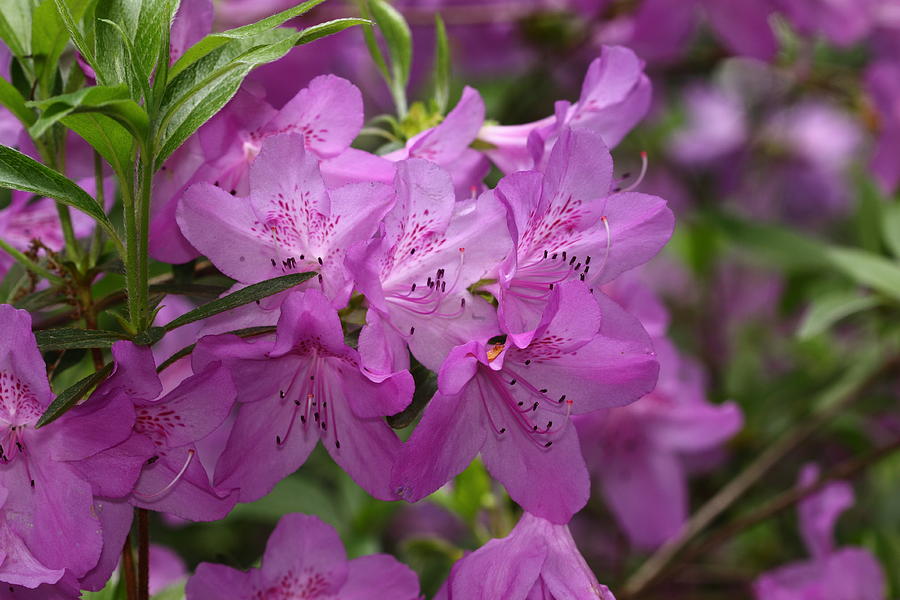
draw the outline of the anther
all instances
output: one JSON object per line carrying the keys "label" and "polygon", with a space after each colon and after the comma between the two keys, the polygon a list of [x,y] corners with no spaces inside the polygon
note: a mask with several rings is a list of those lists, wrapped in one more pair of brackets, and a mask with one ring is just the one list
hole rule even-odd
{"label": "anther", "polygon": [[415,330],[415,327],[413,326],[411,326],[409,331],[410,335],[413,335]]}
{"label": "anther", "polygon": [[323,265],[323,260],[320,256],[319,258],[318,256],[317,261],[319,265]]}
{"label": "anther", "polygon": [[552,441],[548,441],[544,446],[545,448],[549,448],[552,444],[553,443]]}
{"label": "anther", "polygon": [[286,395],[285,391],[283,390],[279,390],[279,397],[282,399],[284,399]]}

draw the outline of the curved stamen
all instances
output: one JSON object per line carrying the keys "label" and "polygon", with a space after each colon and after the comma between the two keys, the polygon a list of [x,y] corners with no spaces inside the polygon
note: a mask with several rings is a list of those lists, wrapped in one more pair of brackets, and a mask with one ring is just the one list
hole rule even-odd
{"label": "curved stamen", "polygon": [[196,453],[195,449],[189,449],[187,458],[179,471],[176,475],[167,485],[157,492],[147,495],[142,494],[136,491],[132,493],[135,497],[144,502],[149,502],[164,495],[172,489],[184,475],[188,469]]}
{"label": "curved stamen", "polygon": [[646,174],[648,169],[648,161],[647,152],[643,151],[640,154],[642,163],[640,172],[637,178],[627,187],[621,190],[623,192],[631,192],[639,186]]}

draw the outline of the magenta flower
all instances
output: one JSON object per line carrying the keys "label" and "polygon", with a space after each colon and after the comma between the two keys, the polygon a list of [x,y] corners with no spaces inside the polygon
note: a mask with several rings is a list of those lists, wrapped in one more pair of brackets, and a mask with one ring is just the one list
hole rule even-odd
{"label": "magenta flower", "polygon": [[400,362],[385,358],[383,370],[390,372],[406,368],[407,344],[415,357],[428,368],[437,371],[452,347],[485,335],[489,337],[496,329],[495,311],[485,300],[470,293],[468,288],[482,279],[495,276],[496,267],[512,248],[506,230],[506,210],[489,192],[478,199],[456,201],[449,175],[436,164],[420,159],[410,159],[397,164],[396,201],[393,209],[385,216],[383,229],[376,238],[358,244],[348,252],[347,265],[369,306],[369,324],[360,337],[360,348],[369,367],[373,348],[396,357]]}
{"label": "magenta flower", "polygon": [[418,581],[414,572],[391,556],[384,554],[375,554],[348,560],[340,539],[334,529],[315,517],[294,513],[282,517],[269,539],[260,567],[244,572],[223,565],[202,563],[186,585],[187,600],[220,600],[224,598],[284,599],[303,598],[339,598],[343,600],[369,600],[375,598],[395,600],[416,600],[420,598]]}
{"label": "magenta flower", "polygon": [[493,600],[501,598],[507,600],[616,600],[606,586],[600,584],[577,549],[568,527],[564,524],[555,524],[525,511],[519,522],[507,537],[492,540],[476,551],[467,555],[455,564],[447,582],[434,600]]}
{"label": "magenta flower", "polygon": [[225,274],[243,283],[253,283],[292,272],[319,271],[318,283],[313,279],[308,285],[320,287],[336,306],[345,305],[351,290],[351,282],[344,266],[345,251],[354,242],[370,238],[393,203],[390,187],[375,183],[353,184],[327,191],[322,180],[317,159],[306,147],[304,136],[292,133],[267,138],[263,141],[259,158],[250,166],[250,198],[238,198],[211,184],[197,184],[186,192],[180,203],[177,218],[182,231],[191,244],[208,257]]}
{"label": "magenta flower", "polygon": [[655,390],[639,401],[629,406],[577,417],[574,420],[589,468],[599,480],[604,498],[634,546],[643,549],[655,548],[679,532],[688,515],[688,498],[686,461],[692,456],[718,447],[738,431],[742,423],[741,412],[735,404],[714,405],[706,402],[702,374],[697,364],[680,356],[668,340],[664,338],[654,340],[660,363],[660,378]]}
{"label": "magenta flower", "polygon": [[399,161],[409,158],[423,158],[436,163],[444,168],[451,174],[458,199],[472,196],[472,189],[480,189],[482,180],[489,171],[489,165],[483,154],[469,147],[475,140],[484,123],[485,115],[484,103],[479,93],[472,88],[467,86],[456,106],[450,111],[439,125],[424,131],[408,140],[405,147],[383,156],[388,160]]}
{"label": "magenta flower", "polygon": [[407,371],[397,373],[374,382],[361,371],[359,353],[345,344],[338,314],[318,290],[291,293],[283,303],[276,336],[252,342],[229,335],[203,338],[194,354],[195,369],[212,361],[222,361],[232,373],[238,392],[240,407],[227,444],[216,468],[216,484],[223,488],[240,488],[240,501],[252,501],[268,493],[276,483],[300,467],[320,439],[335,461],[361,486],[378,499],[393,498],[387,481],[401,443],[382,417],[402,411],[412,398],[413,380]]}
{"label": "magenta flower", "polygon": [[103,406],[85,406],[38,430],[33,427],[52,399],[44,364],[32,333],[30,315],[6,305],[0,305],[0,414],[0,487],[3,500],[0,504],[0,536],[5,540],[0,546],[0,582],[34,588],[44,583],[55,584],[63,577],[80,578],[96,567],[101,555],[103,519],[98,514],[91,485],[80,473],[83,459],[89,459],[124,440],[130,428],[127,405],[114,401]]}
{"label": "magenta flower", "polygon": [[508,126],[496,125],[485,125],[478,134],[478,138],[496,147],[484,153],[505,173],[537,168],[544,164],[556,141],[566,127],[587,129],[600,137],[607,146],[614,147],[646,114],[650,104],[651,83],[643,71],[643,62],[628,48],[617,46],[604,46],[600,57],[591,63],[585,76],[579,100],[573,104],[565,101],[557,102],[555,115],[529,124]]}
{"label": "magenta flower", "polygon": [[585,130],[565,129],[552,151],[545,172],[522,172],[507,176],[497,185],[496,194],[507,206],[510,214],[508,226],[517,250],[501,265],[497,296],[499,301],[498,317],[502,328],[516,345],[522,347],[528,344],[555,285],[568,280],[581,280],[593,287],[610,281],[623,272],[647,261],[661,249],[670,237],[674,224],[674,217],[662,198],[634,192],[613,190],[612,159],[600,138]]}
{"label": "magenta flower", "polygon": [[431,400],[397,463],[392,481],[397,495],[411,502],[427,496],[463,470],[479,452],[493,477],[504,484],[511,497],[528,511],[556,523],[565,523],[586,503],[589,493],[589,479],[574,427],[569,426],[569,416],[630,403],[653,389],[658,370],[649,339],[638,322],[607,298],[599,294],[595,297],[579,281],[558,285],[530,344],[526,348],[475,341],[454,348],[441,368],[438,376],[439,390]]}
{"label": "magenta flower", "polygon": [[[220,364],[210,364],[181,381],[161,381],[156,373],[155,362],[149,348],[135,346],[129,342],[117,342],[112,349],[117,371],[93,394],[92,402],[100,402],[123,397],[133,404],[135,417],[132,434],[123,444],[111,450],[111,456],[101,455],[98,461],[114,461],[121,455],[136,455],[143,458],[144,465],[127,498],[132,505],[197,521],[220,520],[230,511],[238,497],[234,489],[213,488],[196,444],[217,430],[229,413],[235,398],[235,391],[228,372]],[[93,464],[84,474],[98,478],[94,485],[110,486],[112,479],[108,465]]]}
{"label": "magenta flower", "polygon": [[[184,263],[198,254],[181,235],[175,221],[178,202],[192,184],[213,184],[231,194],[246,196],[250,189],[250,167],[260,152],[264,141],[271,136],[287,133],[302,135],[305,148],[320,160],[346,154],[334,167],[335,175],[329,187],[353,181],[384,180],[389,182],[394,174],[388,161],[348,147],[362,127],[363,113],[362,99],[358,89],[347,80],[331,75],[323,75],[312,80],[307,87],[300,90],[281,110],[277,110],[252,91],[241,89],[233,100],[167,161],[154,197],[154,216],[151,223],[151,250],[157,259]],[[373,163],[386,174],[372,177],[364,170]]]}
{"label": "magenta flower", "polygon": [[[884,600],[886,585],[883,572],[876,559],[867,549],[854,547],[835,548],[833,540],[833,527],[840,514],[852,505],[854,500],[852,488],[845,482],[835,482],[827,485],[819,492],[802,501],[798,508],[801,533],[807,548],[812,558],[776,569],[760,576],[754,583],[754,594],[760,600]],[[803,487],[811,485],[818,479],[819,471],[815,465],[809,464],[801,472],[799,485]]]}
{"label": "magenta flower", "polygon": [[766,61],[773,59],[778,49],[778,43],[769,20],[774,10],[775,0],[737,0],[730,2],[719,0],[645,0],[639,7],[633,16],[624,17],[625,22],[619,22],[596,36],[601,39],[616,43],[626,44],[650,62],[666,62],[678,58],[687,50],[701,17],[705,16],[714,35],[727,50],[734,54]]}
{"label": "magenta flower", "polygon": [[872,171],[887,192],[893,192],[900,183],[900,66],[888,61],[875,62],[868,68],[865,75],[866,88],[875,105],[880,120],[878,139],[870,165]]}

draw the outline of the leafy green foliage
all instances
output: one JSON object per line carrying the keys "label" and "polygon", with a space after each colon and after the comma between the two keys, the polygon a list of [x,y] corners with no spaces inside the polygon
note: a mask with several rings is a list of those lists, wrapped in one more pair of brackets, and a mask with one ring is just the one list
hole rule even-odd
{"label": "leafy green foliage", "polygon": [[164,326],[165,331],[169,331],[187,324],[207,318],[212,316],[262,299],[289,289],[315,276],[315,271],[285,275],[248,286],[226,296],[203,305],[171,321]]}
{"label": "leafy green foliage", "polygon": [[42,101],[29,103],[30,106],[38,106],[41,110],[41,115],[31,127],[29,132],[35,137],[40,137],[55,123],[72,114],[94,112],[99,113],[115,121],[127,129],[132,136],[138,139],[146,138],[149,126],[149,118],[143,108],[132,100],[127,86],[121,84],[113,86],[94,86],[81,89],[73,93],[52,97]]}
{"label": "leafy green foliage", "polygon": [[235,94],[246,75],[254,68],[280,58],[294,46],[299,35],[295,30],[278,29],[265,32],[250,38],[235,40],[210,52],[177,74],[167,87],[160,109],[162,115],[160,128],[155,146],[158,150],[156,161],[156,168],[204,123],[217,113]]}
{"label": "leafy green foliage", "polygon": [[90,216],[108,231],[113,236],[117,235],[102,207],[89,195],[76,184],[50,168],[7,146],[0,146],[0,186],[31,192],[40,196],[53,198],[62,203],[77,209]]}
{"label": "leafy green foliage", "polygon": [[449,107],[450,84],[451,78],[451,54],[445,26],[442,18],[438,13],[435,17],[435,34],[436,38],[435,47],[434,84],[434,100],[437,110],[442,114],[446,114]]}
{"label": "leafy green foliage", "polygon": [[214,33],[206,36],[186,51],[172,67],[169,73],[170,80],[174,79],[182,72],[220,47],[238,40],[250,40],[279,26],[291,19],[300,16],[326,0],[308,0],[296,6],[251,24],[221,32]]}
{"label": "leafy green foliage", "polygon": [[55,329],[43,330],[35,332],[36,339],[39,347],[42,351],[92,348],[108,348],[117,341],[126,339],[126,335],[112,331],[92,330],[66,328],[62,329]]}

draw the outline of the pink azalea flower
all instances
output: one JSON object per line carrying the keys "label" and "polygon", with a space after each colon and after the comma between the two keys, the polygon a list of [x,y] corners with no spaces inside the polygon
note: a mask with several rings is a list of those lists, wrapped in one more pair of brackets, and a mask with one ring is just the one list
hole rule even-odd
{"label": "pink azalea flower", "polygon": [[283,303],[276,337],[250,341],[227,335],[203,338],[194,354],[194,368],[221,360],[231,372],[238,390],[239,410],[227,444],[216,468],[216,485],[225,488],[240,488],[240,501],[252,501],[268,493],[276,483],[300,467],[320,439],[335,461],[360,485],[378,499],[393,498],[387,481],[401,443],[382,417],[399,412],[412,400],[413,378],[405,371],[373,381],[361,370],[359,353],[345,344],[338,314],[319,290],[291,293]]}
{"label": "pink azalea flower", "polygon": [[299,514],[289,514],[282,517],[269,539],[260,567],[244,572],[222,565],[201,562],[186,588],[187,600],[220,600],[224,598],[336,598],[343,600],[369,600],[375,598],[395,600],[416,600],[420,598],[418,581],[414,572],[391,556],[384,554],[375,554],[348,560],[340,539],[334,529],[315,517]]}
{"label": "pink azalea flower", "polygon": [[608,292],[630,313],[638,317],[651,334],[660,365],[659,380],[654,390],[634,404],[575,417],[574,421],[588,466],[600,482],[604,498],[634,546],[643,549],[655,548],[679,532],[688,516],[688,499],[686,462],[689,457],[717,448],[739,430],[742,424],[741,410],[733,403],[714,405],[706,401],[703,373],[699,365],[680,354],[664,334],[669,320],[664,308],[648,289],[633,278],[617,280]]}
{"label": "pink azalea flower", "polygon": [[231,102],[167,161],[154,196],[154,214],[151,224],[151,251],[155,258],[172,262],[185,262],[198,255],[177,229],[175,218],[178,202],[190,186],[199,183],[214,184],[229,193],[245,197],[250,189],[250,170],[266,139],[272,136],[287,133],[295,133],[302,136],[305,148],[313,155],[323,161],[322,174],[328,187],[337,187],[346,183],[376,180],[390,182],[393,176],[393,168],[389,161],[349,147],[362,126],[363,114],[362,98],[358,89],[345,79],[331,75],[323,75],[315,78],[278,111],[250,89],[242,89]]}
{"label": "pink azalea flower", "polygon": [[[142,456],[145,464],[126,499],[133,505],[195,521],[221,520],[230,510],[238,498],[233,489],[214,488],[198,454],[197,443],[213,433],[223,422],[229,413],[236,395],[228,371],[219,364],[209,364],[180,382],[162,382],[156,372],[155,362],[149,348],[136,346],[128,342],[117,342],[112,349],[117,371],[98,388],[91,400],[95,403],[106,402],[123,397],[133,404],[135,416],[132,434],[123,444],[113,449],[110,456],[101,455],[84,475],[97,477],[96,486],[111,486],[116,479],[110,475],[110,465],[104,463],[113,461],[121,454]],[[115,498],[117,493],[105,493]]]}
{"label": "pink azalea flower", "polygon": [[556,523],[566,523],[587,501],[590,483],[574,427],[569,425],[569,416],[629,403],[653,389],[658,369],[649,340],[640,323],[603,295],[593,296],[583,283],[569,282],[558,286],[530,344],[526,348],[475,341],[454,348],[442,366],[438,378],[439,390],[431,400],[398,461],[392,480],[397,495],[411,502],[427,496],[463,470],[479,452],[493,477],[504,484],[511,497],[528,511]]}
{"label": "pink azalea flower", "polygon": [[900,135],[900,66],[891,62],[883,61],[875,63],[868,68],[865,75],[866,88],[874,103],[879,117],[879,135],[870,165],[871,170],[887,192],[893,192],[900,183]]}
{"label": "pink azalea flower", "polygon": [[498,291],[500,325],[514,343],[522,347],[528,344],[555,285],[568,280],[581,280],[593,287],[610,281],[623,272],[647,261],[661,249],[670,237],[675,219],[663,199],[641,193],[613,190],[612,160],[601,139],[588,131],[565,128],[551,153],[545,172],[521,172],[505,177],[494,191],[509,209],[509,229],[517,249],[501,264]]}
{"label": "pink azalea flower", "polygon": [[336,306],[343,306],[349,297],[352,283],[344,265],[346,251],[352,243],[370,238],[393,203],[390,187],[376,183],[352,184],[326,191],[316,157],[306,149],[304,136],[291,133],[266,138],[262,144],[259,158],[250,166],[250,198],[238,198],[211,184],[196,184],[186,192],[179,205],[177,219],[182,231],[191,244],[208,257],[224,273],[242,283],[249,284],[292,272],[319,271],[319,278],[306,285],[320,287]]}
{"label": "pink azalea flower", "polygon": [[481,548],[463,558],[453,566],[449,579],[434,600],[547,600],[616,600],[606,586],[600,584],[577,549],[566,524],[555,524],[525,511],[516,527],[507,537],[491,540]]}
{"label": "pink azalea flower", "polygon": [[[835,548],[833,540],[833,529],[839,515],[854,503],[852,488],[845,482],[835,482],[827,485],[819,492],[802,501],[798,507],[801,533],[812,558],[806,561],[797,562],[763,574],[754,584],[755,597],[761,600],[884,600],[886,585],[883,572],[876,559],[867,549],[854,547]],[[810,485],[818,479],[819,471],[815,465],[809,464],[801,472],[799,484],[802,488]]]}
{"label": "pink azalea flower", "polygon": [[508,126],[498,125],[485,125],[478,134],[478,138],[496,147],[484,152],[505,174],[540,167],[547,161],[547,156],[566,127],[587,129],[601,138],[606,146],[613,147],[645,116],[650,105],[651,83],[643,71],[643,62],[628,48],[617,46],[604,46],[600,57],[591,63],[585,76],[579,100],[573,104],[565,101],[557,102],[554,115],[529,124]]}
{"label": "pink azalea flower", "polygon": [[103,509],[95,501],[91,485],[80,473],[83,460],[89,459],[124,440],[130,428],[128,407],[119,401],[72,411],[38,431],[33,426],[49,405],[52,397],[45,366],[31,331],[31,319],[27,312],[0,305],[0,419],[0,538],[0,582],[32,588],[61,581],[64,576],[69,579],[85,577],[100,561],[104,531]]}
{"label": "pink azalea flower", "polygon": [[392,371],[406,368],[406,344],[422,364],[436,371],[454,346],[479,337],[483,331],[488,337],[496,328],[495,310],[485,300],[470,293],[467,288],[484,278],[495,277],[495,268],[511,249],[511,242],[505,230],[506,209],[489,192],[476,200],[456,201],[450,176],[436,164],[420,159],[410,159],[398,163],[395,206],[385,217],[382,230],[376,238],[358,244],[348,252],[347,264],[359,290],[367,297],[369,325],[361,333],[360,347],[370,367],[370,350],[392,356],[400,361],[385,359],[383,370]]}

